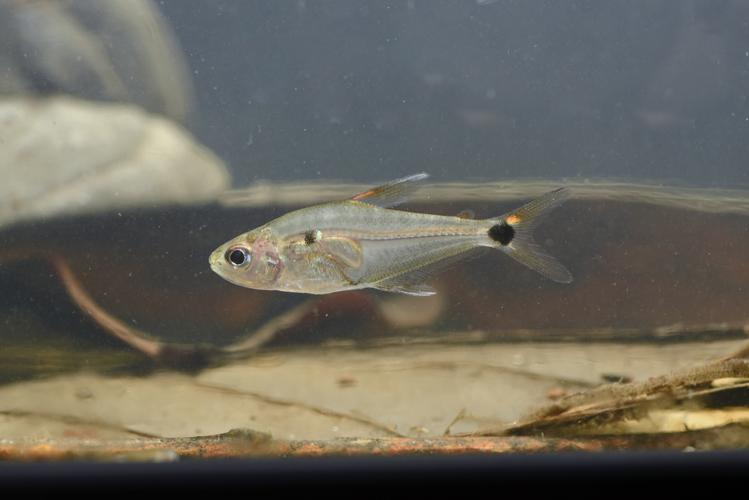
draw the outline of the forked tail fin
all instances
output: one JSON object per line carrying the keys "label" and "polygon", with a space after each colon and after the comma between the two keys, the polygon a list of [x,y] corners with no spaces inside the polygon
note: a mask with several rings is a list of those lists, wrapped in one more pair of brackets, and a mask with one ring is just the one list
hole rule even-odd
{"label": "forked tail fin", "polygon": [[547,193],[523,206],[496,219],[494,225],[488,230],[488,235],[498,247],[515,260],[556,282],[563,283],[570,283],[573,279],[571,274],[565,267],[533,240],[533,231],[546,214],[563,203],[570,195],[570,191],[566,188],[560,188]]}

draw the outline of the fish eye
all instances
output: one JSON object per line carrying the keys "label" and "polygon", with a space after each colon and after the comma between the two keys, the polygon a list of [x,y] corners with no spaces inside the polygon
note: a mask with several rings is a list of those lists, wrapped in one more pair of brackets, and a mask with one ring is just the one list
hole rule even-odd
{"label": "fish eye", "polygon": [[251,255],[247,249],[243,247],[234,247],[227,250],[225,254],[225,258],[229,263],[235,267],[239,267],[249,263],[251,259]]}

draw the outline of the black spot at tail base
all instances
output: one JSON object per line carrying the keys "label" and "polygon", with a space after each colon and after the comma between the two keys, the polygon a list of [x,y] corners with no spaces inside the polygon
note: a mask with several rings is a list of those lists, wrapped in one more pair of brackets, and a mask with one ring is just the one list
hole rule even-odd
{"label": "black spot at tail base", "polygon": [[513,239],[515,235],[515,229],[504,221],[502,223],[494,225],[490,228],[488,232],[488,236],[493,240],[498,242],[504,246],[508,245]]}

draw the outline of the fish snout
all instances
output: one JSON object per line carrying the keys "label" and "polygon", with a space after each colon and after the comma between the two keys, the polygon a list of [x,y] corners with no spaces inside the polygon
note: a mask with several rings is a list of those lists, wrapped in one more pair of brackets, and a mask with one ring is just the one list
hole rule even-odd
{"label": "fish snout", "polygon": [[209,258],[209,264],[212,270],[218,274],[222,274],[221,271],[224,266],[224,250],[222,246],[212,252]]}

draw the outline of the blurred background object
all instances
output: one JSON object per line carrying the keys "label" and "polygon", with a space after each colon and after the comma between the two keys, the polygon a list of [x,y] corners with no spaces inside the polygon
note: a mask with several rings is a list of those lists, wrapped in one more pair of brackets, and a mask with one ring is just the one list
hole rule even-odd
{"label": "blurred background object", "polygon": [[0,225],[51,216],[211,200],[229,185],[229,175],[221,161],[173,121],[184,123],[194,110],[192,83],[182,53],[158,10],[149,1],[105,2],[78,0],[61,2],[41,0],[26,1],[2,0],[0,4],[0,174]]}
{"label": "blurred background object", "polygon": [[229,174],[218,158],[171,121],[145,112],[136,106],[97,103],[66,97],[0,97],[0,175],[4,180],[0,185],[0,226],[23,220],[41,219],[46,217],[172,204],[186,204],[212,200],[229,185]]}
{"label": "blurred background object", "polygon": [[[82,240],[91,243],[103,234],[119,234],[133,212],[210,203],[230,185],[230,175],[224,163],[185,128],[196,115],[191,77],[181,49],[157,7],[148,0],[125,2],[18,0],[0,0],[0,178],[0,273],[0,292],[6,299],[0,308],[3,342],[7,346],[26,343],[34,357],[59,340],[61,330],[79,347],[87,327],[66,322],[74,311],[56,281],[62,274],[49,271],[67,269],[65,245],[77,238],[63,229],[67,222],[85,230]],[[72,280],[86,270],[98,275],[102,271],[98,264],[115,254],[131,254],[133,247],[113,246],[111,238],[104,248],[86,244],[75,253],[87,262],[72,273]],[[29,303],[34,315],[45,324],[32,326],[22,317]],[[49,292],[50,306],[34,311],[36,301]],[[46,236],[59,230],[62,238],[52,241]],[[109,219],[80,219],[108,213]],[[25,288],[39,278],[41,289]],[[83,321],[91,310],[84,307],[78,319]],[[140,229],[154,227],[152,218]],[[29,235],[20,240],[14,230]],[[155,253],[146,245],[145,253]]]}
{"label": "blurred background object", "polygon": [[125,102],[136,104],[151,112],[162,114],[183,124],[194,110],[193,87],[184,57],[169,27],[154,4],[148,0],[135,0],[124,2],[104,2],[92,0],[1,0],[0,8],[0,94],[36,96],[63,94],[94,100]]}

